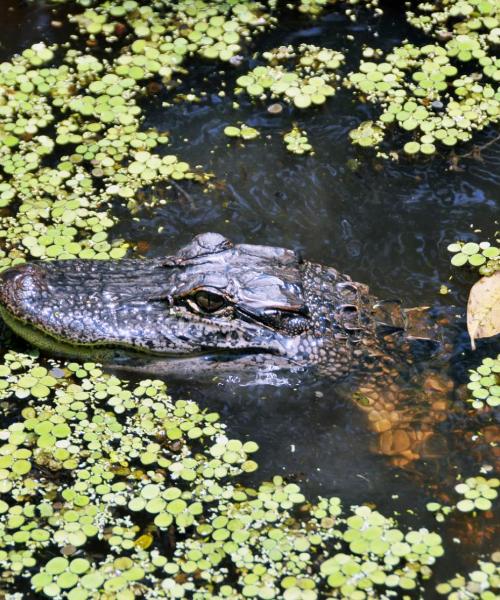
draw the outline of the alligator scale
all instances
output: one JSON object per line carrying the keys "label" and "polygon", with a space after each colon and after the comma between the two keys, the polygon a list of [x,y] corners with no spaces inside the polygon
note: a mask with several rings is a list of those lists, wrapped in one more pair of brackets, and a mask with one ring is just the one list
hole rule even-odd
{"label": "alligator scale", "polygon": [[423,384],[423,394],[427,397],[425,416],[418,419],[418,428],[414,428],[415,410],[409,410],[405,387],[413,368],[409,347],[417,311],[403,311],[397,303],[378,303],[365,285],[357,283],[334,269],[304,260],[294,251],[277,247],[237,244],[218,234],[208,233],[198,236],[172,256],[141,260],[67,260],[29,263],[11,268],[0,275],[0,313],[5,322],[21,337],[53,354],[98,360],[104,363],[127,364],[155,374],[211,372],[255,368],[264,369],[315,368],[322,374],[336,380],[352,375],[357,384],[356,401],[368,415],[369,422],[380,435],[379,443],[381,451],[407,461],[418,456],[418,448],[447,407],[439,398],[444,390],[434,377],[429,390]]}

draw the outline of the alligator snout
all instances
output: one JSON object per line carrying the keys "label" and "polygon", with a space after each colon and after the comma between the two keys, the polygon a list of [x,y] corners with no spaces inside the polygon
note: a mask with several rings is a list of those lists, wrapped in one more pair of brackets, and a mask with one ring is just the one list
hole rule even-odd
{"label": "alligator snout", "polygon": [[23,313],[23,306],[30,297],[36,294],[43,279],[43,274],[42,270],[32,263],[25,263],[8,269],[0,274],[0,306],[6,309],[15,316]]}

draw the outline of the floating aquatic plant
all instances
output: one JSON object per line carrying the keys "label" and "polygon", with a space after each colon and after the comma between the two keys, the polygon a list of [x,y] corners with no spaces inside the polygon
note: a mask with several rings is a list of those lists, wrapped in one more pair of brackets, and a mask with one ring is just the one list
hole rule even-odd
{"label": "floating aquatic plant", "polygon": [[433,513],[435,518],[437,522],[444,522],[447,517],[455,510],[453,506],[444,505],[440,503],[435,501],[431,501],[426,504],[426,508],[429,512]]}
{"label": "floating aquatic plant", "polygon": [[492,275],[496,271],[500,270],[500,248],[485,241],[480,243],[470,242],[466,243],[458,242],[450,244],[447,248],[453,255],[451,259],[451,264],[458,267],[466,265],[478,268],[480,274],[484,276]]}
{"label": "floating aquatic plant", "polygon": [[141,188],[163,181],[198,178],[186,162],[159,149],[170,141],[165,133],[141,128],[143,116],[138,100],[148,92],[148,84],[155,78],[168,87],[176,74],[186,73],[184,62],[195,54],[205,58],[228,61],[235,57],[252,35],[273,23],[272,11],[260,2],[221,2],[185,1],[143,6],[135,1],[93,3],[83,0],[84,11],[71,17],[88,43],[106,45],[122,40],[120,32],[127,30],[127,40],[108,58],[99,58],[70,47],[60,48],[39,43],[25,50],[21,55],[0,64],[0,208],[16,205],[17,215],[1,216],[0,269],[30,258],[120,258],[126,254],[128,245],[119,240],[108,242],[108,233],[115,221],[109,213],[109,201],[117,197],[131,202]]}
{"label": "floating aquatic plant", "polygon": [[[272,14],[265,2],[224,0],[220,2],[212,2],[201,0],[182,0],[178,2],[166,2],[159,5],[142,5],[138,2],[130,0],[118,5],[114,2],[106,1],[73,17],[81,31],[92,36],[101,35],[108,37],[115,37],[117,27],[123,23],[132,29],[138,40],[136,49],[152,48],[144,60],[137,64],[136,79],[141,79],[148,61],[152,63],[153,69],[159,70],[158,63],[168,70],[170,63],[181,62],[184,55],[199,55],[205,58],[229,61],[236,55],[253,33],[273,24]],[[167,59],[161,61],[162,54]]]}
{"label": "floating aquatic plant", "polygon": [[496,478],[487,479],[481,476],[467,478],[463,483],[456,484],[455,488],[456,492],[465,497],[457,503],[456,508],[462,512],[470,512],[476,510],[489,510],[492,506],[492,500],[498,496],[496,489],[500,484],[500,480]]}
{"label": "floating aquatic plant", "polygon": [[487,478],[481,476],[469,477],[455,485],[455,490],[462,498],[458,500],[453,504],[444,504],[434,501],[429,502],[426,506],[427,510],[434,514],[437,521],[442,522],[451,514],[457,511],[464,513],[468,513],[480,511],[489,511],[492,507],[492,503],[498,496],[497,488],[500,486],[500,480],[497,478]]}
{"label": "floating aquatic plant", "polygon": [[297,127],[293,127],[290,131],[284,134],[283,139],[286,145],[287,150],[295,154],[309,154],[313,153],[313,148],[309,141],[308,137],[306,132],[302,131]]}
{"label": "floating aquatic plant", "polygon": [[500,554],[496,551],[488,561],[479,560],[477,564],[478,568],[470,573],[465,577],[458,574],[444,583],[438,584],[435,589],[439,594],[447,596],[448,600],[460,600],[463,598],[479,598],[482,600],[495,600],[498,596],[498,590],[500,587]]}
{"label": "floating aquatic plant", "polygon": [[254,139],[260,135],[259,131],[254,128],[244,124],[240,126],[229,126],[225,127],[224,132],[226,136],[234,138],[240,138],[244,140],[249,140]]}
{"label": "floating aquatic plant", "polygon": [[494,85],[487,76],[461,75],[454,63],[455,47],[451,42],[447,45],[430,44],[420,47],[407,43],[394,49],[384,56],[377,50],[366,48],[358,71],[349,74],[345,81],[346,86],[354,90],[359,98],[381,107],[382,111],[376,121],[368,122],[377,132],[377,136],[362,136],[355,129],[351,136],[354,142],[379,148],[382,140],[386,139],[390,128],[396,126],[412,138],[404,146],[404,153],[411,155],[420,154],[431,155],[436,152],[438,144],[448,148],[471,139],[474,131],[479,131],[498,120],[499,110],[499,99]]}
{"label": "floating aquatic plant", "polygon": [[[434,0],[424,3],[420,3],[408,10],[406,14],[409,22],[413,25],[440,38],[446,39],[454,35],[459,36],[471,36],[476,39],[486,42],[488,45],[498,43],[498,19],[500,12],[497,1],[491,0]],[[466,56],[462,58],[468,59],[470,57]]]}
{"label": "floating aquatic plant", "polygon": [[258,468],[251,455],[259,449],[256,443],[228,438],[217,414],[204,411],[192,401],[172,401],[161,381],[147,379],[133,385],[103,373],[97,364],[49,361],[44,367],[33,355],[7,352],[0,368],[0,399],[6,425],[0,432],[0,558],[3,569],[0,580],[6,592],[18,589],[20,582],[28,576],[33,592],[48,597],[64,597],[74,600],[105,594],[132,599],[139,589],[144,597],[213,597],[317,598],[322,592],[338,597],[371,597],[385,590],[411,590],[431,575],[431,565],[443,552],[440,536],[425,529],[403,532],[395,521],[364,505],[346,511],[338,498],[322,498],[310,505],[297,485],[278,477],[254,490],[238,484],[237,475]]}
{"label": "floating aquatic plant", "polygon": [[[27,581],[36,595],[77,600],[102,596],[127,600],[136,597],[275,597],[312,599],[323,595],[358,598],[408,593],[432,574],[431,565],[443,552],[440,536],[425,529],[402,531],[395,521],[366,506],[344,509],[337,497],[309,504],[297,485],[278,477],[254,490],[239,484],[238,475],[258,468],[251,455],[259,449],[255,443],[229,439],[217,416],[188,401],[172,401],[161,381],[145,380],[133,385],[103,373],[98,365],[39,361],[35,356],[8,352],[0,369],[0,396],[5,426],[0,432],[0,553],[2,590],[13,596]],[[191,1],[151,3],[78,0],[87,9],[73,19],[89,45],[117,43],[117,53],[95,56],[69,48],[38,44],[0,66],[0,208],[7,208],[2,218],[0,268],[30,258],[120,258],[128,246],[119,240],[111,243],[107,235],[114,222],[107,205],[114,198],[129,200],[144,186],[171,179],[195,178],[195,171],[179,158],[165,153],[168,134],[142,128],[141,98],[151,81],[168,87],[187,70],[189,56],[236,62],[253,34],[273,24],[272,7],[260,2],[213,2]],[[278,71],[274,82],[255,80],[252,96],[274,95],[300,108],[324,103],[335,89],[343,56],[333,50],[304,46],[298,52],[285,48],[268,54],[268,74]],[[491,77],[495,65],[481,55],[485,73]],[[471,55],[479,50],[468,42]]]}
{"label": "floating aquatic plant", "polygon": [[250,96],[255,98],[280,99],[292,104],[297,108],[304,109],[314,105],[323,104],[327,98],[335,94],[335,86],[339,79],[337,72],[344,60],[344,55],[334,50],[307,44],[302,44],[296,49],[291,46],[285,46],[263,53],[263,57],[268,62],[268,66],[259,66],[238,78],[236,91],[246,91]]}
{"label": "floating aquatic plant", "polygon": [[[298,6],[298,10],[303,13],[315,16],[317,16],[324,12],[329,6],[338,5],[337,0],[300,0]],[[373,10],[376,14],[380,14],[382,12],[379,8],[379,0],[350,0],[344,3],[341,8],[345,9],[345,13],[354,21],[356,18],[356,14],[353,9],[358,6]]]}
{"label": "floating aquatic plant", "polygon": [[375,146],[383,140],[384,134],[383,129],[375,124],[371,121],[364,121],[356,128],[349,132],[349,136],[353,142],[363,147],[370,147]]}
{"label": "floating aquatic plant", "polygon": [[500,403],[500,354],[495,358],[485,358],[476,370],[471,370],[469,376],[469,382],[467,386],[472,396],[468,401],[477,409],[482,409],[488,406],[495,409]]}
{"label": "floating aquatic plant", "polygon": [[[381,51],[370,48],[364,50],[364,58],[357,73],[350,73],[345,84],[354,89],[360,98],[380,107],[382,111],[375,124],[383,130],[385,140],[394,125],[409,133],[412,139],[404,144],[403,151],[409,155],[433,155],[441,147],[446,148],[471,139],[474,132],[499,121],[499,98],[496,84],[499,80],[500,62],[495,55],[495,46],[498,42],[498,27],[500,12],[498,3],[487,0],[437,0],[409,5],[407,17],[411,24],[433,35],[437,42],[420,47],[407,43],[384,56]],[[463,63],[473,65],[473,72],[461,73]],[[374,139],[371,145],[379,149],[381,140]]]}
{"label": "floating aquatic plant", "polygon": [[[0,65],[0,90],[19,89],[18,94],[8,94],[13,109],[0,115],[8,135],[19,135],[19,106],[33,115],[31,132],[9,145],[5,145],[0,164],[10,178],[2,184],[1,199],[6,205],[15,198],[21,201],[16,218],[4,217],[2,236],[5,242],[0,265],[14,264],[27,256],[39,258],[121,258],[126,252],[127,246],[119,241],[109,244],[106,233],[114,223],[103,204],[114,195],[131,197],[143,186],[163,178],[177,178],[190,177],[188,165],[170,156],[155,157],[146,151],[168,140],[156,132],[139,132],[137,116],[139,110],[130,96],[126,99],[122,87],[100,76],[100,69],[93,70],[91,75],[80,65],[90,62],[74,51],[68,52],[66,59],[69,64],[57,68],[44,66],[53,56],[52,52],[43,53],[44,46],[35,45],[38,70],[33,69],[31,54],[25,53],[11,62]],[[41,161],[44,155],[53,153],[58,148],[74,147],[73,153],[61,157],[53,168],[44,166]],[[53,122],[56,109],[66,112],[64,119],[55,124],[56,134],[54,142],[38,130]],[[77,94],[78,90],[102,81],[108,93],[99,96]],[[28,103],[23,97],[23,75],[39,84],[31,94]],[[141,159],[145,162],[144,169],[135,169],[125,162],[142,164]]]}

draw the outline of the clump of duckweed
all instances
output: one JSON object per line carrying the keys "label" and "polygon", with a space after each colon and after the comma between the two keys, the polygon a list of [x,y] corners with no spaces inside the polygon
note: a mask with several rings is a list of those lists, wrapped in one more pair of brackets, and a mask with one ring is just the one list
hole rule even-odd
{"label": "clump of duckweed", "polygon": [[[487,73],[473,75],[461,75],[455,63],[460,60],[460,52],[456,52],[456,44],[465,44],[465,40],[449,40],[446,45],[430,44],[419,47],[409,43],[395,48],[384,56],[377,50],[366,48],[358,71],[349,74],[345,81],[346,86],[354,90],[359,98],[381,107],[382,111],[377,120],[370,123],[378,135],[365,136],[362,131],[355,130],[350,134],[353,141],[361,145],[379,148],[381,143],[387,136],[390,129],[396,126],[411,139],[404,144],[404,152],[409,155],[421,154],[432,155],[437,151],[438,145],[450,148],[460,142],[470,141],[475,130],[479,131],[498,120],[499,110],[499,99],[493,80]],[[478,50],[473,56],[478,59],[485,56],[486,50]],[[361,127],[366,129],[367,124],[363,123]]]}
{"label": "clump of duckweed", "polygon": [[498,597],[497,593],[500,586],[500,553],[495,552],[489,561],[478,561],[478,569],[471,572],[465,577],[458,574],[444,583],[438,584],[435,590],[442,595],[447,596],[448,600],[460,600],[463,598],[478,598],[482,600],[494,600]]}
{"label": "clump of duckweed", "polygon": [[159,72],[162,76],[171,75],[171,66],[182,63],[184,57],[197,55],[210,59],[230,60],[239,53],[255,32],[261,31],[274,23],[271,6],[264,2],[225,0],[214,2],[202,0],[192,0],[168,1],[151,5],[144,5],[134,0],[128,0],[120,3],[106,1],[73,17],[82,31],[92,36],[101,35],[113,37],[118,26],[125,24],[133,30],[137,39],[135,51],[140,57],[122,61],[130,68],[134,68],[133,74],[136,79],[141,79],[147,71]]}
{"label": "clump of duckweed", "polygon": [[437,522],[444,522],[450,513],[452,513],[455,507],[444,505],[435,501],[426,503],[426,509],[433,514]]}
{"label": "clump of duckweed", "polygon": [[240,138],[244,140],[249,140],[254,139],[260,135],[260,132],[256,129],[247,125],[243,124],[240,126],[227,126],[224,130],[224,134],[229,137],[236,138]]}
{"label": "clump of duckweed", "polygon": [[[0,190],[2,203],[6,204],[15,199],[19,202],[16,219],[8,216],[1,219],[4,242],[0,257],[0,267],[20,262],[27,257],[46,258],[119,258],[125,256],[127,245],[118,241],[112,244],[108,241],[108,230],[115,222],[108,214],[106,203],[114,196],[131,197],[142,187],[162,179],[191,177],[188,165],[171,156],[151,155],[151,149],[169,139],[155,131],[138,131],[140,111],[134,99],[139,90],[134,81],[110,73],[103,75],[104,63],[71,50],[64,57],[65,64],[59,67],[46,66],[53,58],[53,50],[39,44],[11,61],[0,65],[0,95],[5,92],[7,100],[0,115],[4,133],[0,164],[7,176]],[[45,157],[54,153],[60,156],[52,167],[46,166]],[[49,124],[55,128],[55,139],[49,138],[42,132]],[[64,119],[56,120],[55,114],[63,111]]]}
{"label": "clump of duckweed", "polygon": [[483,410],[486,406],[494,408],[500,405],[500,354],[495,358],[486,357],[477,369],[470,371],[469,380],[467,387],[473,397],[468,399],[474,408]]}
{"label": "clump of duckweed", "polygon": [[[337,4],[337,0],[300,0],[298,7],[299,11],[306,14],[317,16],[324,12],[328,7]],[[379,14],[382,12],[379,8],[379,0],[349,0],[349,2],[345,3],[345,12],[352,20],[356,20],[356,14],[353,8],[359,5],[372,10]]]}
{"label": "clump of duckweed", "polygon": [[363,147],[370,147],[378,145],[384,139],[384,132],[382,128],[371,121],[364,121],[356,128],[349,132],[349,136],[354,143]]}
{"label": "clump of duckweed", "polygon": [[306,132],[299,129],[298,127],[294,126],[290,131],[284,134],[283,139],[285,143],[287,150],[292,153],[300,155],[305,154],[313,154],[313,148],[309,141],[308,137]]}
{"label": "clump of duckweed", "polygon": [[327,7],[328,5],[333,4],[332,0],[300,0],[298,10],[303,13],[317,16],[321,14]]}
{"label": "clump of duckweed", "polygon": [[[393,50],[384,57],[381,52],[370,48],[365,49],[365,57],[370,59],[362,62],[358,73],[351,73],[347,80],[348,87],[354,88],[359,97],[382,107],[382,112],[375,123],[384,131],[384,139],[391,126],[397,126],[413,138],[404,145],[404,152],[409,155],[433,155],[440,146],[446,148],[471,139],[474,131],[480,131],[489,125],[498,122],[499,98],[496,83],[499,77],[500,62],[495,55],[495,46],[498,42],[498,28],[499,10],[498,3],[486,0],[436,0],[431,2],[412,4],[407,13],[408,22],[436,37],[437,43],[418,47],[408,43]],[[473,66],[473,73],[462,74],[461,70],[466,62]],[[374,140],[372,146],[379,148],[380,140]]]}
{"label": "clump of duckweed", "polygon": [[268,65],[257,67],[237,79],[237,92],[244,91],[253,98],[268,99],[280,99],[292,104],[297,108],[304,109],[314,105],[322,105],[327,98],[335,94],[335,87],[339,79],[337,71],[344,61],[344,54],[333,50],[302,43],[296,50],[291,46],[285,46],[263,53]]}
{"label": "clump of duckweed", "polygon": [[500,480],[496,478],[487,479],[481,476],[467,478],[463,483],[456,484],[455,489],[460,495],[465,497],[457,503],[456,508],[462,512],[469,512],[477,510],[490,510],[492,506],[491,500],[495,499],[498,495],[496,489],[500,484]]}
{"label": "clump of duckweed", "polygon": [[[431,1],[414,5],[406,12],[408,21],[413,25],[429,33],[445,38],[451,35],[470,35],[479,40],[492,44],[498,43],[498,19],[500,11],[498,3],[493,0],[431,0]],[[470,59],[471,57],[463,55],[462,60]]]}
{"label": "clump of duckweed", "polygon": [[[165,384],[146,379],[134,388],[129,388],[117,378],[103,375],[97,365],[72,363],[52,369],[58,378],[30,356],[8,353],[0,370],[0,395],[7,413],[15,408],[8,401],[26,401],[19,414],[0,434],[0,493],[8,500],[0,505],[2,559],[5,583],[11,581],[20,547],[30,561],[38,552],[61,556],[37,563],[41,569],[31,578],[33,589],[51,597],[73,588],[110,590],[108,581],[114,553],[144,551],[148,534],[156,540],[171,526],[180,531],[193,526],[204,510],[204,504],[214,502],[213,492],[219,481],[256,467],[247,454],[257,451],[257,445],[227,439],[215,413],[203,413],[195,403],[182,401],[174,402],[165,394]],[[97,563],[90,561],[86,568],[76,559],[76,565],[66,557],[100,541],[106,559]],[[120,590],[131,586],[144,577],[136,569],[114,584]],[[134,515],[142,522],[150,523],[146,528],[133,523]],[[131,569],[142,562],[128,557]],[[119,516],[126,509],[128,517]]]}
{"label": "clump of duckweed", "polygon": [[131,200],[141,188],[167,180],[206,179],[178,157],[163,151],[169,140],[165,133],[142,127],[143,116],[139,101],[153,80],[169,87],[175,76],[187,73],[184,62],[192,56],[228,61],[237,56],[252,35],[273,24],[272,9],[259,2],[205,2],[201,0],[158,3],[144,6],[134,0],[94,3],[83,0],[84,11],[71,17],[90,45],[116,44],[116,50],[107,57],[90,55],[70,47],[60,48],[36,44],[0,67],[0,208],[10,207],[18,213],[0,217],[1,230],[0,269],[31,258],[121,258],[127,253],[127,244],[119,240],[109,243],[108,232],[115,222],[108,212],[111,199]]}
{"label": "clump of duckweed", "polygon": [[450,505],[444,505],[435,501],[429,502],[426,507],[428,511],[432,512],[438,522],[443,522],[449,515],[458,511],[464,513],[474,513],[478,511],[489,511],[492,507],[492,501],[498,497],[497,489],[500,485],[500,480],[497,478],[489,478],[479,475],[480,476],[468,477],[463,481],[455,485],[455,490],[462,498],[455,503]]}
{"label": "clump of duckweed", "polygon": [[104,595],[111,598],[206,597],[316,598],[325,593],[334,597],[377,597],[391,590],[413,590],[431,575],[431,566],[443,552],[440,536],[425,529],[403,532],[395,521],[364,505],[344,510],[338,498],[320,498],[314,506],[307,502],[298,485],[277,477],[255,490],[238,484],[237,475],[257,469],[257,463],[249,457],[259,448],[254,442],[228,439],[217,414],[204,411],[192,401],[172,401],[161,381],[145,380],[133,385],[102,372],[98,365],[51,362],[44,366],[32,355],[7,352],[0,368],[0,399],[5,425],[0,434],[0,552],[2,589],[10,594],[28,577],[33,592],[42,596],[78,600]]}
{"label": "clump of duckweed", "polygon": [[[412,3],[407,12],[408,22],[437,38],[437,42],[420,47],[408,43],[393,50],[384,57],[380,51],[367,48],[364,53],[369,60],[362,61],[358,72],[350,74],[346,83],[363,99],[382,108],[382,112],[376,122],[386,136],[391,126],[396,126],[413,138],[404,145],[404,152],[409,155],[432,155],[441,147],[452,147],[459,142],[469,141],[475,131],[480,131],[489,125],[498,122],[499,98],[496,83],[499,77],[500,61],[495,55],[495,48],[498,43],[498,26],[500,10],[497,2],[486,0],[435,0],[423,3]],[[462,74],[464,64],[471,64],[473,71]],[[372,146],[379,149],[380,140],[374,140]]]}
{"label": "clump of duckweed", "polygon": [[479,273],[484,276],[489,276],[500,269],[500,248],[485,241],[480,243],[470,242],[466,243],[458,242],[450,244],[447,248],[453,255],[451,259],[451,264],[458,267],[466,265],[478,268]]}

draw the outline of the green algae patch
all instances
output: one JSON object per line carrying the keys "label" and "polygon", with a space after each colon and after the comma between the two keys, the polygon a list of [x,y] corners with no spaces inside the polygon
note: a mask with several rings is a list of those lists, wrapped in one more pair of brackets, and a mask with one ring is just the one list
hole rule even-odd
{"label": "green algae patch", "polygon": [[[364,505],[345,509],[338,498],[319,498],[314,505],[307,501],[299,486],[278,476],[254,489],[243,486],[238,477],[258,466],[251,456],[259,450],[257,444],[228,438],[217,414],[205,411],[192,401],[172,400],[161,381],[146,379],[133,385],[104,373],[96,363],[40,363],[37,356],[8,352],[0,369],[0,397],[5,427],[0,432],[0,535],[1,585],[6,594],[18,589],[26,578],[33,591],[43,597],[90,598],[100,594],[110,598],[147,597],[207,597],[317,598],[326,593],[334,597],[377,597],[389,590],[415,590],[432,574],[432,565],[444,552],[440,535],[424,529],[402,531],[395,521]],[[43,394],[32,394],[43,385]]]}

